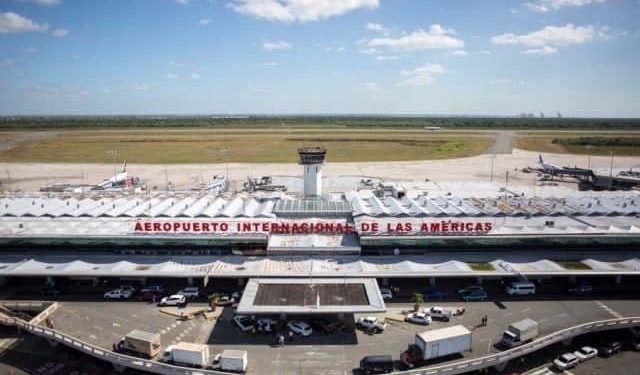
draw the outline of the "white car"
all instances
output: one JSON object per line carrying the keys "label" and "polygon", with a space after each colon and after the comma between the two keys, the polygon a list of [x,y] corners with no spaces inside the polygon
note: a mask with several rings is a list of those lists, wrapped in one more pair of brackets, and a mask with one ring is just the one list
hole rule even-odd
{"label": "white car", "polygon": [[561,371],[575,367],[578,363],[579,361],[577,357],[573,354],[571,353],[565,353],[553,361],[554,366],[559,370]]}
{"label": "white car", "polygon": [[393,298],[393,294],[390,288],[380,288],[381,295],[384,301],[385,300],[389,300]]}
{"label": "white car", "polygon": [[596,357],[598,353],[597,349],[588,346],[584,346],[579,349],[572,354],[576,357],[577,357],[580,362]]}
{"label": "white car", "polygon": [[181,306],[186,304],[186,297],[182,295],[178,294],[174,295],[162,298],[158,305],[161,306]]}
{"label": "white car", "polygon": [[187,298],[197,298],[200,296],[200,292],[198,287],[186,287],[183,289],[179,290],[177,294],[183,295]]}
{"label": "white car", "polygon": [[432,319],[438,319],[447,322],[451,319],[453,315],[452,311],[446,308],[442,307],[434,306],[435,307],[428,308],[424,310],[424,313],[430,315]]}
{"label": "white car", "polygon": [[428,314],[421,312],[414,312],[409,314],[405,317],[405,321],[406,321],[417,324],[428,325],[432,322],[432,318]]}
{"label": "white car", "polygon": [[104,293],[103,297],[105,300],[120,299],[127,299],[131,298],[132,294],[131,291],[127,290],[119,289],[115,289]]}
{"label": "white car", "polygon": [[312,333],[312,329],[310,325],[305,322],[301,321],[290,321],[287,323],[287,327],[293,332],[302,336],[310,336]]}
{"label": "white car", "polygon": [[255,325],[254,321],[248,316],[244,315],[236,315],[233,317],[233,321],[236,325],[242,332],[246,332],[250,331],[254,329]]}

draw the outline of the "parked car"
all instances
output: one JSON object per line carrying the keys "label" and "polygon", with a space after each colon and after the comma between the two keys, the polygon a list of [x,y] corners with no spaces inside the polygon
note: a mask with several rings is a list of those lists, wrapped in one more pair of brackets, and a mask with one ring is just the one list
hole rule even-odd
{"label": "parked car", "polygon": [[340,325],[336,322],[328,319],[322,318],[315,318],[308,321],[314,331],[328,334],[333,332],[337,330]]}
{"label": "parked car", "polygon": [[446,322],[450,321],[454,313],[452,310],[442,307],[437,306],[433,306],[433,307],[424,309],[424,313],[425,313],[431,316],[432,319],[435,319],[440,320]]}
{"label": "parked car", "polygon": [[575,367],[578,363],[579,361],[577,357],[571,353],[565,353],[553,361],[553,364],[558,370],[562,371]]}
{"label": "parked car", "polygon": [[463,288],[457,290],[457,293],[463,295],[461,294],[466,294],[474,292],[486,292],[483,286],[479,285],[470,285]]}
{"label": "parked car", "polygon": [[162,299],[162,295],[161,293],[149,292],[144,292],[139,295],[139,300],[142,301],[148,301],[153,302],[158,301]]}
{"label": "parked car", "polygon": [[243,332],[247,332],[253,330],[255,327],[255,323],[249,316],[243,315],[236,315],[233,317],[233,321],[238,328]]}
{"label": "parked car", "polygon": [[302,336],[309,336],[311,335],[313,331],[311,327],[308,323],[301,321],[293,320],[295,321],[290,321],[287,323],[287,327],[293,332]]}
{"label": "parked car", "polygon": [[378,333],[382,333],[386,329],[387,325],[386,323],[382,323],[378,321],[377,317],[361,317],[356,320],[356,327],[361,329],[367,332]]}
{"label": "parked car", "polygon": [[188,299],[195,299],[200,297],[200,291],[198,287],[196,286],[189,286],[179,290],[177,294],[183,295],[184,296]]}
{"label": "parked car", "polygon": [[630,342],[631,346],[632,349],[636,351],[640,351],[640,338],[635,338]]}
{"label": "parked car", "polygon": [[577,350],[573,353],[575,357],[577,357],[580,362],[582,362],[592,358],[596,357],[598,353],[597,349],[588,346],[584,346]]}
{"label": "parked car", "polygon": [[432,322],[432,318],[428,314],[421,312],[414,312],[409,314],[405,317],[405,321],[412,323],[424,325],[428,325]]}
{"label": "parked car", "polygon": [[483,301],[487,299],[488,297],[487,293],[483,290],[481,291],[478,290],[470,292],[461,294],[461,299],[467,302],[472,301]]}
{"label": "parked car", "polygon": [[269,318],[260,318],[256,321],[255,326],[258,332],[269,333],[274,332],[276,328],[277,321],[273,319]]}
{"label": "parked car", "polygon": [[598,353],[602,356],[605,357],[609,357],[614,355],[621,351],[623,346],[622,342],[616,341],[603,346],[598,349]]}
{"label": "parked car", "polygon": [[366,374],[376,374],[389,373],[393,372],[393,360],[391,355],[372,355],[364,357],[360,362],[360,366],[359,367],[360,371]]}
{"label": "parked car", "polygon": [[232,296],[225,292],[214,292],[208,297],[210,298],[216,295],[218,297],[215,303],[215,305],[220,306],[227,306],[235,304],[235,300]]}
{"label": "parked car", "polygon": [[432,288],[433,289],[428,289],[422,292],[424,300],[441,300],[446,297],[446,293],[442,289],[438,289]]}
{"label": "parked car", "polygon": [[177,295],[172,295],[161,299],[158,305],[161,306],[184,306],[188,303],[185,296],[180,294],[175,294]]}
{"label": "parked car", "polygon": [[383,300],[390,300],[393,298],[393,294],[390,288],[382,287],[384,288],[380,288],[380,290]]}
{"label": "parked car", "polygon": [[161,285],[152,285],[141,289],[140,293],[152,293],[161,295],[165,293],[165,288]]}
{"label": "parked car", "polygon": [[568,289],[568,293],[575,295],[588,295],[592,293],[593,289],[591,285],[577,285],[579,286],[572,287]]}
{"label": "parked car", "polygon": [[131,298],[132,294],[131,291],[127,290],[119,289],[115,289],[104,293],[103,297],[105,300],[122,299],[127,299]]}
{"label": "parked car", "polygon": [[120,286],[120,289],[130,292],[131,295],[134,295],[136,293],[136,289],[133,286],[129,285],[122,285],[124,286]]}

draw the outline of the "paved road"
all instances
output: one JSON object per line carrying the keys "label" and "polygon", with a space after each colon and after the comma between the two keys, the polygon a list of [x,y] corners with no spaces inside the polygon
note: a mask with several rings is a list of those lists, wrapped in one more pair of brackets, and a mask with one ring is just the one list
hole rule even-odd
{"label": "paved road", "polygon": [[486,154],[512,154],[513,150],[513,139],[516,133],[512,131],[497,131],[495,139],[493,143],[486,152]]}

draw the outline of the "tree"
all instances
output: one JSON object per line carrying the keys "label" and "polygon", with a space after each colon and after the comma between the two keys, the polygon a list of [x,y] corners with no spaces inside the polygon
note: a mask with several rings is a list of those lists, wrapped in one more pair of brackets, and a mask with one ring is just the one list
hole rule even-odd
{"label": "tree", "polygon": [[416,292],[412,295],[411,299],[414,304],[414,311],[419,311],[421,302],[422,303],[424,303],[424,298],[422,294],[423,293]]}

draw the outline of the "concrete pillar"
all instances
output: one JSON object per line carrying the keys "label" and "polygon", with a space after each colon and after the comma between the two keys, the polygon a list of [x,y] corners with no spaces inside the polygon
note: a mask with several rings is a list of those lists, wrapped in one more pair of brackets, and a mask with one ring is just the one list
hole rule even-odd
{"label": "concrete pillar", "polygon": [[187,285],[189,286],[193,286],[194,284],[194,279],[193,277],[189,277],[187,280]]}
{"label": "concrete pillar", "polygon": [[435,277],[431,277],[429,280],[430,285],[431,287],[435,287],[436,285],[436,279]]}
{"label": "concrete pillar", "polygon": [[476,278],[476,282],[478,285],[482,285],[483,281],[483,277],[478,277]]}
{"label": "concrete pillar", "polygon": [[146,286],[147,284],[147,279],[146,277],[142,277],[141,279],[140,277],[140,282],[141,286]]}
{"label": "concrete pillar", "polygon": [[238,281],[238,285],[239,287],[243,287],[245,284],[245,279],[243,278],[239,278]]}
{"label": "concrete pillar", "polygon": [[508,364],[508,361],[505,361],[505,362],[498,364],[492,367],[495,369],[499,372],[502,373],[506,368]]}
{"label": "concrete pillar", "polygon": [[575,275],[571,275],[569,279],[571,284],[576,284],[577,280],[577,277]]}
{"label": "concrete pillar", "polygon": [[616,275],[615,279],[615,283],[618,284],[620,284],[622,280],[622,275]]}
{"label": "concrete pillar", "polygon": [[381,282],[384,287],[388,287],[389,286],[389,282],[388,278],[383,278],[382,277]]}

